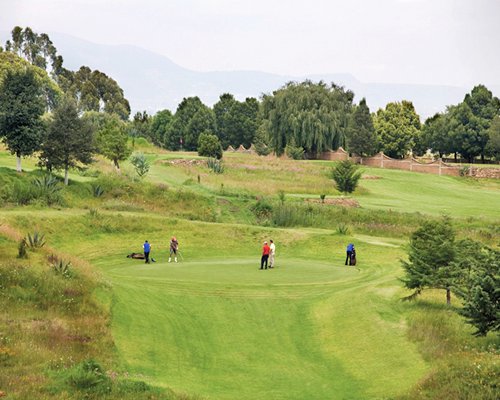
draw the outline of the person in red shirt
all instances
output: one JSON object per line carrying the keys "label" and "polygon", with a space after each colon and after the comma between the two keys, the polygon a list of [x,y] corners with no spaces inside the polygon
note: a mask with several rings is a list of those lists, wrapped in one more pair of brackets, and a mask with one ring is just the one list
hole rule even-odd
{"label": "person in red shirt", "polygon": [[[264,269],[268,269],[268,260],[270,251],[270,247],[268,245],[267,241],[265,241],[264,244],[262,251],[261,264],[260,270]],[[265,264],[265,268],[264,268],[264,264]]]}

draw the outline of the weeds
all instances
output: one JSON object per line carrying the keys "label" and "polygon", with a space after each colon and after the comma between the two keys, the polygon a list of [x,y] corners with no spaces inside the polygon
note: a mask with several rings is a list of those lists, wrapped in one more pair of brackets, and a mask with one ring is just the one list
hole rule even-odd
{"label": "weeds", "polygon": [[98,198],[102,196],[104,194],[104,190],[101,185],[95,184],[91,186],[91,192],[93,196],[94,197]]}
{"label": "weeds", "polygon": [[27,250],[27,245],[26,238],[24,238],[20,240],[18,246],[18,254],[17,258],[21,259],[25,259],[28,258]]}
{"label": "weeds", "polygon": [[345,235],[349,234],[349,230],[350,232],[348,225],[344,223],[341,223],[337,225],[337,233],[341,235]]}

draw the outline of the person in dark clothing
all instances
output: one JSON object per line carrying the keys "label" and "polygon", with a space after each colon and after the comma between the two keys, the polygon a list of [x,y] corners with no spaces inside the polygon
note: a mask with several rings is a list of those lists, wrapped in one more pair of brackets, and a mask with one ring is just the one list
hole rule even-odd
{"label": "person in dark clothing", "polygon": [[179,245],[178,241],[177,241],[176,237],[172,237],[170,243],[170,255],[168,261],[169,262],[171,262],[172,255],[174,256],[174,260],[177,264],[177,253]]}
{"label": "person in dark clothing", "polygon": [[352,256],[354,255],[355,258],[355,251],[354,244],[351,243],[347,245],[346,258],[345,265],[352,265]]}
{"label": "person in dark clothing", "polygon": [[150,263],[149,258],[149,256],[151,248],[150,242],[149,244],[147,239],[143,245],[144,254],[145,262],[146,263]]}
{"label": "person in dark clothing", "polygon": [[[263,269],[268,269],[268,260],[270,251],[270,247],[268,245],[267,241],[265,242],[262,250],[261,265],[260,269],[262,270]],[[265,268],[264,267],[265,264]]]}

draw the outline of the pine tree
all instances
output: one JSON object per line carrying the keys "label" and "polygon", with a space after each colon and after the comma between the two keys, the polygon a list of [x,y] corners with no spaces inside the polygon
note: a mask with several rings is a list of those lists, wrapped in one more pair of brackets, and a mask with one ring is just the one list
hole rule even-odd
{"label": "pine tree", "polygon": [[345,193],[352,193],[356,189],[359,180],[362,174],[362,172],[358,170],[358,166],[349,160],[345,160],[338,163],[331,171],[331,176],[334,180],[337,188],[340,192]]}
{"label": "pine tree", "polygon": [[443,217],[442,221],[437,222],[431,221],[426,221],[411,235],[410,239],[408,255],[410,261],[402,261],[402,266],[406,273],[405,277],[401,280],[408,289],[415,289],[417,294],[426,288],[445,289],[447,302],[449,305],[451,302],[451,290],[454,284],[454,279],[455,271],[452,267],[455,256],[455,248],[454,244],[455,236],[449,217]]}

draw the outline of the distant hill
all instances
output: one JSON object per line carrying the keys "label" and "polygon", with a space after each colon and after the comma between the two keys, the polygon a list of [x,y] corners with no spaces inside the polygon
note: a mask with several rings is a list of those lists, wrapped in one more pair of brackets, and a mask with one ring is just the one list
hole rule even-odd
{"label": "distant hill", "polygon": [[[239,99],[252,96],[257,98],[263,93],[270,93],[289,81],[300,81],[307,78],[340,84],[354,91],[357,102],[365,96],[372,112],[392,101],[411,100],[422,119],[444,110],[447,105],[459,103],[471,88],[430,85],[372,83],[361,82],[349,74],[320,74],[299,77],[280,75],[256,71],[222,71],[200,72],[183,68],[166,57],[136,46],[126,45],[101,45],[61,33],[49,33],[59,53],[64,57],[65,67],[76,70],[82,65],[86,65],[93,69],[99,69],[115,79],[124,90],[134,112],[146,110],[150,113],[166,108],[174,111],[184,97],[197,95],[208,105],[214,104],[222,93],[229,92]],[[10,34],[4,30],[0,35],[2,45]],[[500,94],[500,86],[489,87],[496,95]]]}

